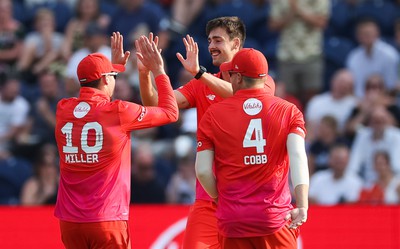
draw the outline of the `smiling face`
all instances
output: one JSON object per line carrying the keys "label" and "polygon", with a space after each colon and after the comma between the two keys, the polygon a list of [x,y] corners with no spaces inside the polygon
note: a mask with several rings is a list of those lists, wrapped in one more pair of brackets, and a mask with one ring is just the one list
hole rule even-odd
{"label": "smiling face", "polygon": [[238,38],[230,39],[225,29],[218,27],[211,31],[208,37],[208,44],[209,42],[208,48],[213,61],[213,65],[220,66],[224,62],[231,61],[234,55],[239,51],[240,43]]}

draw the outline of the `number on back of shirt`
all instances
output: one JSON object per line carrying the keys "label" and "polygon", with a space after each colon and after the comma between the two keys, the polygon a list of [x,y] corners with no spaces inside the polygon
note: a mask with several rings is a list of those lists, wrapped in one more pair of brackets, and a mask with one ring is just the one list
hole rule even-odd
{"label": "number on back of shirt", "polygon": [[[80,140],[80,144],[81,148],[84,152],[89,154],[94,153],[98,153],[102,149],[103,145],[103,133],[102,126],[97,122],[87,122],[83,127],[81,133]],[[63,148],[63,153],[78,153],[78,147],[72,144],[73,124],[72,122],[68,122],[62,127],[61,131],[65,136],[66,140],[66,144]],[[88,143],[88,134],[90,130],[94,130],[95,134],[95,142],[91,147]]]}
{"label": "number on back of shirt", "polygon": [[263,136],[262,124],[261,119],[251,119],[245,135],[243,142],[243,147],[245,148],[256,147],[257,154],[258,153],[264,153],[264,146],[266,145],[266,141]]}

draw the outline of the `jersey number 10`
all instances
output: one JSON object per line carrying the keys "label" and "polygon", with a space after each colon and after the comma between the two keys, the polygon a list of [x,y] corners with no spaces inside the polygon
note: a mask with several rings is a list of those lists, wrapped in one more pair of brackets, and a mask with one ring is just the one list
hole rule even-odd
{"label": "jersey number 10", "polygon": [[[94,153],[98,153],[102,148],[103,144],[103,133],[102,126],[97,122],[88,122],[82,127],[81,136],[81,149],[86,153],[90,154]],[[65,135],[66,139],[66,144],[63,148],[63,153],[78,153],[78,147],[72,145],[73,123],[69,122],[62,127],[61,131]],[[93,146],[89,146],[88,141],[88,134],[89,130],[95,130],[95,143]]]}

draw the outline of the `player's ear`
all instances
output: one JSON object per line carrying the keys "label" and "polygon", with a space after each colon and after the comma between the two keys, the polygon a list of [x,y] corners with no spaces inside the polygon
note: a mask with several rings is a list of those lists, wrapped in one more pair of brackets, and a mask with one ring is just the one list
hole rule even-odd
{"label": "player's ear", "polygon": [[105,79],[103,81],[105,85],[108,85],[109,83],[109,77],[106,76],[102,79]]}
{"label": "player's ear", "polygon": [[239,51],[240,47],[241,43],[240,45],[240,39],[237,37],[233,39],[234,45],[234,49],[238,49]]}

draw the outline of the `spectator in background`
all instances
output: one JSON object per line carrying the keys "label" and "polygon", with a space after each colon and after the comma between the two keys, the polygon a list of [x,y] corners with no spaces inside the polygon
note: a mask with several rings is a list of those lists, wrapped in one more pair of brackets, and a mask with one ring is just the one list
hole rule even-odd
{"label": "spectator in background", "polygon": [[152,150],[151,144],[147,143],[137,143],[133,151],[132,173],[131,184],[131,203],[166,203],[166,195],[164,189],[162,185],[157,179],[155,167],[156,159]]}
{"label": "spectator in background", "polygon": [[287,85],[287,89],[289,93],[293,94],[305,104],[311,97],[319,92],[322,88],[323,70],[323,32],[328,22],[330,15],[330,0],[311,1],[281,0],[272,0],[271,5],[270,16],[268,22],[268,27],[273,31],[279,31],[280,35],[277,54],[278,64],[278,75]]}
{"label": "spectator in background", "polygon": [[[134,45],[134,41],[140,38],[140,36],[149,34],[150,32],[148,25],[147,25],[143,23],[136,26],[135,31],[131,34],[131,35],[129,42],[129,46],[131,51],[131,55],[127,63],[127,69],[126,74],[129,75],[129,80],[130,84],[137,88],[139,87],[139,73],[137,65],[140,61],[138,63],[138,59],[136,56],[136,49]],[[152,77],[152,81],[154,85],[154,80]],[[167,65],[167,60],[165,65],[166,67]],[[165,57],[163,57],[164,59],[165,61]]]}
{"label": "spectator in background", "polygon": [[[128,43],[133,40],[132,37],[135,33],[138,26],[146,25],[148,30],[161,37],[166,37],[159,32],[165,31],[161,27],[161,21],[165,18],[165,14],[160,5],[155,4],[150,1],[142,0],[122,0],[118,2],[118,6],[114,14],[111,18],[110,29],[111,32],[117,30],[125,37],[124,43],[124,47],[130,49],[132,45]],[[166,39],[161,39],[158,48],[164,49],[166,45]]]}
{"label": "spectator in background", "polygon": [[11,0],[0,0],[0,73],[7,75],[12,74],[15,70],[15,65],[20,55],[24,33],[24,28],[22,24],[13,17],[13,4]]}
{"label": "spectator in background", "polygon": [[140,97],[139,90],[134,88],[132,85],[130,85],[128,77],[129,77],[127,74],[123,73],[124,74],[119,74],[117,79],[116,80],[116,85],[114,94],[113,98],[115,99],[119,99],[136,103],[140,104],[141,102]]}
{"label": "spectator in background", "polygon": [[389,154],[392,164],[392,168],[395,174],[400,174],[400,155],[399,151],[400,145],[400,129],[393,126],[392,118],[386,108],[380,105],[373,108],[368,122],[368,126],[364,127],[358,129],[352,146],[350,159],[348,168],[347,169],[347,173],[354,174],[360,174],[364,180],[366,184],[370,184],[377,179],[377,175],[373,168],[374,156],[377,151],[384,151]]}
{"label": "spectator in background", "polygon": [[189,0],[174,0],[171,4],[171,12],[170,25],[169,29],[174,32],[180,36],[186,35],[187,30],[201,13],[205,7],[207,0],[199,0],[195,1]]}
{"label": "spectator in background", "polygon": [[9,157],[11,152],[13,143],[17,143],[19,139],[20,134],[27,122],[28,115],[30,108],[28,101],[20,95],[20,81],[15,78],[9,78],[0,85],[0,159],[4,159]]}
{"label": "spectator in background", "polygon": [[[286,87],[286,83],[279,79],[274,78],[276,84],[275,87],[275,96],[279,97],[288,101],[292,103],[302,112],[304,111],[304,109],[303,105],[299,99],[293,95],[287,92]],[[308,137],[308,134],[307,135]]]}
{"label": "spectator in background", "polygon": [[354,138],[355,134],[359,128],[363,127],[368,125],[368,120],[370,116],[372,111],[375,107],[380,105],[384,106],[391,115],[392,123],[398,127],[400,124],[400,110],[395,101],[391,96],[387,94],[383,77],[379,74],[371,74],[367,79],[365,86],[365,93],[363,97],[353,109],[346,123],[345,134],[351,142]]}
{"label": "spectator in background", "polygon": [[311,176],[310,181],[309,199],[310,203],[322,205],[333,205],[347,203],[353,203],[357,201],[363,185],[362,179],[357,174],[346,174],[346,169],[349,159],[349,149],[347,145],[341,144],[336,144],[329,150],[329,169],[316,172],[315,174]]}
{"label": "spectator in background", "polygon": [[106,14],[100,12],[100,4],[99,0],[77,0],[75,8],[75,15],[67,24],[65,32],[65,38],[62,45],[62,56],[65,61],[68,61],[74,52],[84,47],[85,47],[84,41],[85,39],[85,31],[87,30],[87,26],[92,22],[97,24],[100,29],[107,30],[110,21],[110,17]]}
{"label": "spectator in background", "polygon": [[65,91],[68,96],[76,96],[79,90],[79,82],[76,73],[77,68],[79,63],[83,58],[92,53],[101,53],[111,60],[111,48],[107,45],[108,41],[107,37],[106,30],[102,28],[95,22],[90,22],[86,27],[84,41],[84,47],[81,48],[73,53],[67,64],[65,71]]}
{"label": "spectator in background", "polygon": [[372,185],[367,186],[362,189],[359,199],[359,203],[366,204],[400,204],[400,192],[397,190],[400,189],[400,175],[395,175],[392,169],[391,162],[390,158],[388,153],[384,151],[377,151],[374,155],[374,169],[377,174],[377,178]]}
{"label": "spectator in background", "polygon": [[11,156],[6,159],[0,158],[0,205],[15,205],[20,204],[20,200],[21,192],[23,186],[27,179],[32,176],[32,167],[31,163],[21,158]]}
{"label": "spectator in background", "polygon": [[34,168],[34,174],[24,183],[21,194],[21,205],[31,205],[54,204],[56,203],[56,200],[58,188],[59,176],[57,160],[57,147],[53,144],[44,144],[37,155],[33,166]]}
{"label": "spectator in background", "polygon": [[61,33],[55,32],[55,17],[53,12],[49,9],[42,8],[36,11],[34,22],[34,30],[28,33],[24,41],[24,43],[18,63],[17,68],[22,75],[25,82],[33,84],[36,82],[38,74],[47,69],[60,58],[60,52],[63,36]]}
{"label": "spectator in background", "polygon": [[57,75],[53,72],[46,70],[39,75],[38,81],[40,92],[39,97],[32,107],[31,116],[31,128],[29,132],[30,135],[33,136],[37,143],[45,143],[56,144],[54,133],[56,118],[55,116],[57,103],[63,96],[60,87],[60,81]]}
{"label": "spectator in background", "polygon": [[317,126],[323,117],[328,115],[334,117],[336,120],[339,134],[343,134],[345,129],[345,124],[357,102],[357,98],[353,94],[353,77],[350,71],[343,69],[337,71],[332,77],[330,91],[316,95],[310,99],[306,107],[306,111],[305,115],[307,126],[307,130],[309,131],[308,136],[310,136],[310,141],[314,140],[314,136],[313,132],[317,130]]}
{"label": "spectator in background", "polygon": [[34,7],[38,5],[42,5],[47,3],[51,4],[50,3],[65,2],[69,7],[73,8],[77,0],[61,0],[63,1],[57,0],[22,0],[26,6],[30,8]]}
{"label": "spectator in background", "polygon": [[398,81],[399,55],[394,47],[380,39],[380,32],[377,24],[372,18],[364,18],[359,20],[356,27],[356,38],[359,43],[359,46],[353,49],[348,56],[346,63],[347,68],[351,71],[354,76],[354,83],[355,95],[358,97],[363,97],[365,93],[365,86],[368,77],[372,74],[380,74],[384,79],[386,89],[393,90]]}
{"label": "spectator in background", "polygon": [[329,151],[335,144],[340,143],[346,144],[346,140],[341,136],[339,135],[338,126],[337,122],[335,118],[331,116],[324,116],[320,121],[319,126],[315,127],[317,133],[314,141],[311,142],[308,152],[308,161],[310,175],[318,171],[323,170],[329,168]]}
{"label": "spectator in background", "polygon": [[168,203],[179,204],[191,204],[195,201],[196,181],[196,176],[194,166],[195,160],[193,154],[188,156],[184,157],[178,159],[177,169],[175,173],[173,174],[167,187],[166,193],[167,201]]}

